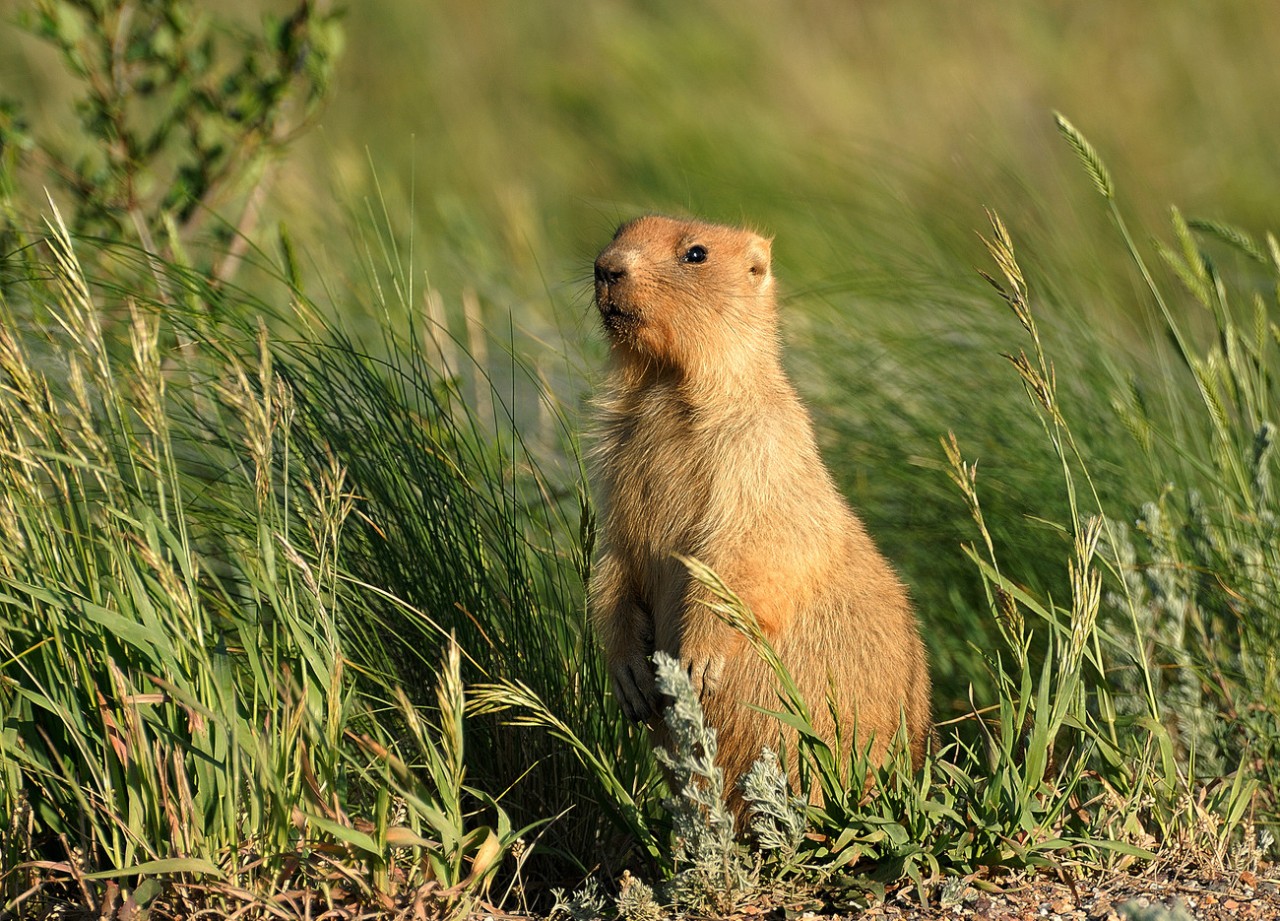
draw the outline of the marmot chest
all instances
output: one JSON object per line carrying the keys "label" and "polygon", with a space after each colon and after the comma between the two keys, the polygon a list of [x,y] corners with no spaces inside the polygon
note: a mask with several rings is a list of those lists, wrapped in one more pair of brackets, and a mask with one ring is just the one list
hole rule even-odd
{"label": "marmot chest", "polygon": [[608,504],[605,524],[614,547],[642,565],[663,565],[675,554],[699,554],[715,512],[710,507],[723,473],[722,447],[713,433],[701,428],[680,407],[650,406],[616,421],[604,446],[603,468]]}

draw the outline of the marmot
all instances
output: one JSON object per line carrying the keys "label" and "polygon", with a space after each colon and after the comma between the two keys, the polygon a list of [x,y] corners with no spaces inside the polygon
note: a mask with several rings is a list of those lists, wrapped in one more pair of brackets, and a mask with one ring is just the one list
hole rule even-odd
{"label": "marmot", "polygon": [[610,374],[602,398],[592,481],[602,513],[601,551],[590,578],[590,608],[605,651],[615,693],[627,717],[648,722],[659,712],[651,655],[662,649],[686,664],[719,743],[719,759],[734,808],[742,812],[736,782],[767,746],[777,749],[783,726],[746,704],[779,710],[775,678],[744,637],[697,601],[702,591],[678,557],[694,557],[712,568],[749,607],[797,682],[820,731],[829,741],[835,736],[826,696],[834,691],[846,758],[851,741],[881,759],[904,718],[913,764],[919,767],[931,729],[930,681],[923,642],[904,587],[835,487],[820,457],[810,418],[781,366],[770,240],[743,229],[646,215],[622,225],[594,263],[595,300],[613,352]]}

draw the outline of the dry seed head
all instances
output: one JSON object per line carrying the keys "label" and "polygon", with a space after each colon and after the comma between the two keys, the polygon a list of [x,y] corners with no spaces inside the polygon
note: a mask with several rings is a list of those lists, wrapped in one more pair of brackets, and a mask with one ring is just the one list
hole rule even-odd
{"label": "dry seed head", "polygon": [[1026,290],[1025,279],[1016,258],[1011,237],[1002,220],[996,212],[988,210],[987,214],[993,230],[993,240],[984,240],[989,251],[1016,295],[1025,300]]}
{"label": "dry seed head", "polygon": [[52,206],[56,223],[45,220],[52,235],[45,240],[54,257],[56,284],[60,293],[59,304],[61,310],[54,313],[55,318],[76,344],[80,352],[89,358],[96,381],[105,390],[111,390],[112,379],[99,318],[99,311],[92,298],[83,269],[73,249],[70,235],[57,208]]}
{"label": "dry seed head", "polygon": [[[0,450],[0,469],[3,473],[6,503],[9,508],[16,509],[15,498],[21,494],[26,503],[38,503],[46,498],[42,486],[44,479],[40,476],[40,472],[49,473],[47,463],[31,452],[25,435],[11,426],[6,426],[9,430],[4,433],[3,450]],[[6,530],[16,527],[17,516],[16,512],[6,517],[4,523]]]}
{"label": "dry seed head", "polygon": [[[149,569],[165,595],[166,599],[183,619],[183,627],[193,632],[196,645],[203,645],[203,631],[200,618],[196,616],[197,606],[189,591],[186,583],[172,564],[161,556],[146,540],[136,535],[131,535],[142,563]],[[193,573],[197,562],[194,558],[191,563]]]}
{"label": "dry seed head", "polygon": [[444,750],[454,778],[460,782],[464,772],[464,742],[460,729],[466,706],[465,693],[460,670],[460,649],[455,636],[451,635],[445,658],[444,666],[437,689],[437,700],[440,712],[441,728],[440,741]]}
{"label": "dry seed head", "polygon": [[1095,555],[1102,531],[1103,519],[1099,516],[1091,516],[1086,523],[1085,528],[1077,534],[1075,548],[1077,556],[1083,564],[1089,564]]}
{"label": "dry seed head", "polygon": [[948,436],[941,442],[949,464],[948,476],[961,490],[967,499],[976,500],[976,463],[971,465],[963,459],[956,437],[954,432],[948,432]]}
{"label": "dry seed head", "polygon": [[[994,586],[994,591],[997,602],[997,615],[1007,634],[1011,637],[1020,639],[1024,636],[1025,624],[1024,619],[1014,597],[1007,591],[999,586]],[[1016,646],[1014,651],[1018,651]]]}
{"label": "dry seed head", "polygon": [[158,349],[159,327],[158,318],[137,308],[136,304],[130,299],[130,338],[136,374],[135,381],[136,388],[135,403],[139,417],[153,438],[153,458],[159,442],[167,438],[167,417],[164,410],[165,396],[165,378],[163,373]]}
{"label": "dry seed head", "polygon": [[1069,573],[1072,590],[1071,633],[1068,655],[1068,669],[1073,670],[1079,666],[1085,645],[1093,632],[1100,606],[1102,579],[1101,574],[1093,564],[1102,529],[1102,519],[1098,515],[1089,519],[1083,530],[1077,532],[1074,557],[1069,562]]}
{"label": "dry seed head", "polygon": [[283,379],[276,377],[274,381],[274,396],[272,403],[274,413],[272,424],[273,429],[280,428],[287,431],[290,427],[296,413],[296,404],[290,387]]}
{"label": "dry seed head", "polygon": [[0,390],[13,394],[22,405],[30,407],[38,404],[41,387],[38,376],[31,368],[19,345],[4,324],[0,324],[0,372],[3,372],[7,380],[0,383]]}
{"label": "dry seed head", "polygon": [[0,554],[0,574],[11,578],[14,574],[11,559],[25,553],[27,546],[24,533],[18,526],[18,507],[13,494],[8,487],[15,477],[6,476],[7,483],[0,493],[0,535],[7,549],[5,553]]}
{"label": "dry seed head", "polygon": [[12,840],[22,842],[22,846],[29,850],[34,831],[34,811],[31,806],[27,792],[24,790],[17,792],[15,800],[16,804],[10,818],[9,831]]}
{"label": "dry seed head", "polygon": [[43,453],[31,450],[32,445],[44,448],[52,447],[55,433],[60,433],[60,417],[45,379],[32,368],[16,341],[0,323],[0,370],[4,376],[0,381],[0,395],[11,395],[13,399],[0,399],[0,467],[9,486],[28,498],[38,500],[44,496],[44,478],[56,484],[60,482]]}
{"label": "dry seed head", "polygon": [[171,840],[183,848],[183,852],[191,852],[195,830],[201,827],[195,815],[194,798],[182,755],[157,741],[154,748],[154,763],[161,765],[170,764],[172,771],[172,784],[165,783],[165,770],[159,771],[163,786],[162,793],[166,815],[170,829]]}
{"label": "dry seed head", "polygon": [[970,464],[963,460],[954,432],[950,432],[942,444],[950,465],[948,475],[960,489],[973,518],[983,538],[991,564],[999,572],[993,541],[984,519],[976,487],[977,463]]}
{"label": "dry seed head", "polygon": [[1030,311],[1027,285],[1024,276],[1015,256],[1012,240],[1000,217],[989,209],[987,213],[993,229],[993,238],[980,237],[1005,278],[1007,288],[985,272],[980,273],[997,291],[1008,304],[1021,324],[1033,337],[1037,336],[1033,318]]}
{"label": "dry seed head", "polygon": [[1057,421],[1058,417],[1056,405],[1056,377],[1052,365],[1048,365],[1048,373],[1047,377],[1042,371],[1033,367],[1025,352],[1021,350],[1017,356],[1006,354],[1006,357],[1015,367],[1032,397]]}
{"label": "dry seed head", "polygon": [[301,573],[306,588],[313,597],[320,599],[320,587],[312,567],[291,543],[281,534],[277,533],[276,538],[283,551],[287,561]]}
{"label": "dry seed head", "polygon": [[262,418],[262,410],[243,367],[238,363],[230,363],[233,375],[231,380],[220,382],[216,387],[222,400],[234,409],[245,429],[243,440],[256,464],[260,461],[266,451],[255,436],[268,426]]}
{"label": "dry seed head", "polygon": [[22,491],[34,497],[39,495],[37,470],[42,471],[52,482],[59,482],[49,461],[29,448],[32,443],[43,448],[55,447],[77,453],[73,447],[62,444],[62,412],[57,408],[45,378],[31,367],[15,339],[0,324],[0,369],[8,380],[0,383],[0,392],[11,394],[15,400],[0,400],[0,420],[4,425],[4,451],[0,452],[14,482],[22,484]]}
{"label": "dry seed head", "polygon": [[343,524],[355,505],[355,498],[345,487],[346,469],[333,453],[327,452],[326,465],[320,472],[318,482],[308,479],[303,484],[313,506],[314,514],[306,516],[306,524],[314,545],[327,570],[336,564],[339,538]]}
{"label": "dry seed head", "polygon": [[699,598],[697,602],[714,612],[736,630],[758,641],[764,638],[758,622],[744,603],[724,582],[718,573],[698,559],[677,554],[676,558],[683,564],[695,581],[710,592],[711,598]]}
{"label": "dry seed head", "polygon": [[272,375],[271,361],[264,330],[259,335],[260,357],[258,372],[259,387],[255,389],[242,365],[237,362],[232,364],[234,378],[219,385],[218,389],[223,400],[237,411],[243,426],[243,441],[254,464],[255,490],[260,508],[265,508],[270,497],[275,436],[277,429],[291,424],[295,409],[292,395],[286,383]]}
{"label": "dry seed head", "polygon": [[1093,146],[1073,124],[1060,113],[1055,113],[1055,121],[1060,132],[1074,149],[1093,181],[1098,190],[1107,200],[1114,199],[1114,187],[1110,174],[1097,151]]}
{"label": "dry seed head", "polygon": [[[95,422],[92,401],[83,367],[78,356],[73,355],[69,357],[68,378],[73,396],[72,415],[75,421],[79,442],[73,443],[64,433],[62,446],[83,460],[99,467],[108,468],[111,464],[111,454],[106,442],[98,432]],[[100,473],[95,473],[101,485],[107,489]]]}

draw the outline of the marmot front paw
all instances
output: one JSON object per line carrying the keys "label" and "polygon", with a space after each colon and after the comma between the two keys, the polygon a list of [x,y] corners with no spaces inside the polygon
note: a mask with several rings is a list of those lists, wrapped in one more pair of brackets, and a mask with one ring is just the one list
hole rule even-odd
{"label": "marmot front paw", "polygon": [[630,719],[637,722],[646,722],[658,712],[657,697],[653,667],[648,660],[640,656],[633,656],[610,665],[610,671],[615,697],[619,702],[625,715]]}

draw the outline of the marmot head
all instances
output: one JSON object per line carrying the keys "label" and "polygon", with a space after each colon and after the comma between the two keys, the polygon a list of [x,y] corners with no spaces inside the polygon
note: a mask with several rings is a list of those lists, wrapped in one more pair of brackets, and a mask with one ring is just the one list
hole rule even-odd
{"label": "marmot head", "polygon": [[622,225],[594,263],[595,301],[616,354],[625,361],[666,366],[687,374],[713,369],[730,370],[743,363],[774,355],[777,350],[770,240],[745,229],[645,215]]}

